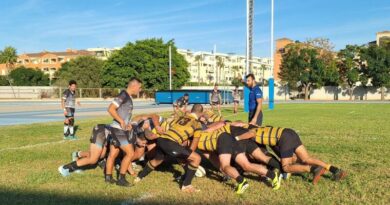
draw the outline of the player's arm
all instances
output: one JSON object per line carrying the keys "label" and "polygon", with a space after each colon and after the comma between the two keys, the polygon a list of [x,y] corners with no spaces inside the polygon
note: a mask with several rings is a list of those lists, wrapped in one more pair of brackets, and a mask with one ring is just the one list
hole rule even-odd
{"label": "player's arm", "polygon": [[190,149],[193,151],[195,151],[197,148],[200,138],[196,137],[197,138],[194,137],[191,142]]}
{"label": "player's arm", "polygon": [[249,130],[249,131],[245,133],[238,136],[235,136],[235,138],[237,141],[242,140],[250,139],[255,137],[256,136],[256,132],[252,130]]}
{"label": "player's arm", "polygon": [[117,112],[117,110],[119,107],[123,102],[125,98],[122,93],[120,94],[119,94],[117,98],[115,98],[109,106],[108,109],[108,113],[118,122],[119,122],[122,128],[122,129],[126,129],[127,126],[124,121],[119,115]]}
{"label": "player's arm", "polygon": [[213,123],[210,125],[208,127],[205,131],[207,132],[211,132],[216,130],[224,126],[225,124],[225,122],[219,121],[221,122],[217,122]]}

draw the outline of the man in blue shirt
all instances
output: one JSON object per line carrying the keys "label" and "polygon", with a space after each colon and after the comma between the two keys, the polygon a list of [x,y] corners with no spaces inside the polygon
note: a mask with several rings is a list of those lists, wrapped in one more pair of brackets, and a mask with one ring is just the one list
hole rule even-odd
{"label": "man in blue shirt", "polygon": [[263,94],[259,86],[257,84],[256,86],[255,78],[253,74],[248,74],[246,77],[246,85],[249,89],[250,90],[249,97],[249,109],[248,122],[251,124],[261,126],[263,118],[262,107]]}

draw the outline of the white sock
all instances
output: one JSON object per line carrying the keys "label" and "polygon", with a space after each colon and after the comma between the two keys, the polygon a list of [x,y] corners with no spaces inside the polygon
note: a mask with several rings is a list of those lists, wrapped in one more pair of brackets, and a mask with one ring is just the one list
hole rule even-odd
{"label": "white sock", "polygon": [[67,133],[69,126],[65,125],[64,126],[64,135]]}
{"label": "white sock", "polygon": [[73,126],[69,126],[69,129],[70,135],[74,135],[74,127]]}

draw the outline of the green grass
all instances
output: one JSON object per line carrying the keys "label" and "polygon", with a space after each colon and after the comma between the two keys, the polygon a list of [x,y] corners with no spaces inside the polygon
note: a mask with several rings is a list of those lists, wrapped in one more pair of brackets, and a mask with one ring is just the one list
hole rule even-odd
{"label": "green grass", "polygon": [[[309,177],[293,176],[291,180],[283,183],[280,191],[273,191],[254,177],[250,177],[250,187],[244,195],[238,196],[233,193],[232,182],[225,184],[216,180],[214,175],[207,177],[194,179],[193,184],[202,191],[193,195],[180,193],[178,184],[172,181],[173,175],[172,169],[179,173],[183,170],[178,166],[165,166],[154,172],[139,184],[130,188],[124,188],[104,184],[101,168],[90,170],[80,174],[74,174],[67,178],[61,177],[56,170],[58,166],[70,161],[70,153],[75,150],[86,150],[89,145],[89,137],[92,126],[98,123],[107,123],[111,119],[105,118],[76,121],[79,126],[77,134],[81,140],[62,142],[62,122],[0,127],[0,204],[78,204],[131,204],[289,204],[390,204],[390,133],[390,104],[284,104],[276,106],[274,111],[264,110],[264,124],[292,128],[296,130],[311,154],[325,161],[341,167],[349,172],[349,177],[343,182],[334,182],[327,178],[323,178],[316,187],[312,185]],[[246,114],[240,114],[236,117],[227,118],[246,120]],[[231,115],[231,110],[224,110],[224,115]]]}

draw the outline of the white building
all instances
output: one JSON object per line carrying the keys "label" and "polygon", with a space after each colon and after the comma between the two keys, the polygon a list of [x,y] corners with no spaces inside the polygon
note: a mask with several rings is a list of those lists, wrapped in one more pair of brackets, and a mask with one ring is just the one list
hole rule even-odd
{"label": "white building", "polygon": [[[202,51],[194,52],[190,50],[178,49],[178,53],[182,54],[185,58],[189,64],[188,70],[191,75],[190,82],[194,82],[208,83],[210,84],[215,83],[222,84],[226,83],[229,85],[234,78],[242,78],[246,72],[245,71],[246,57],[242,55],[219,53],[214,54],[210,52],[206,52]],[[269,58],[265,58],[253,57],[252,64],[251,72],[255,75],[257,81],[261,81],[263,78],[268,79],[271,75],[271,61]]]}
{"label": "white building", "polygon": [[99,59],[103,60],[107,60],[111,55],[114,51],[119,50],[122,48],[120,47],[116,47],[112,48],[90,48],[86,49],[87,51],[94,52],[96,57]]}

